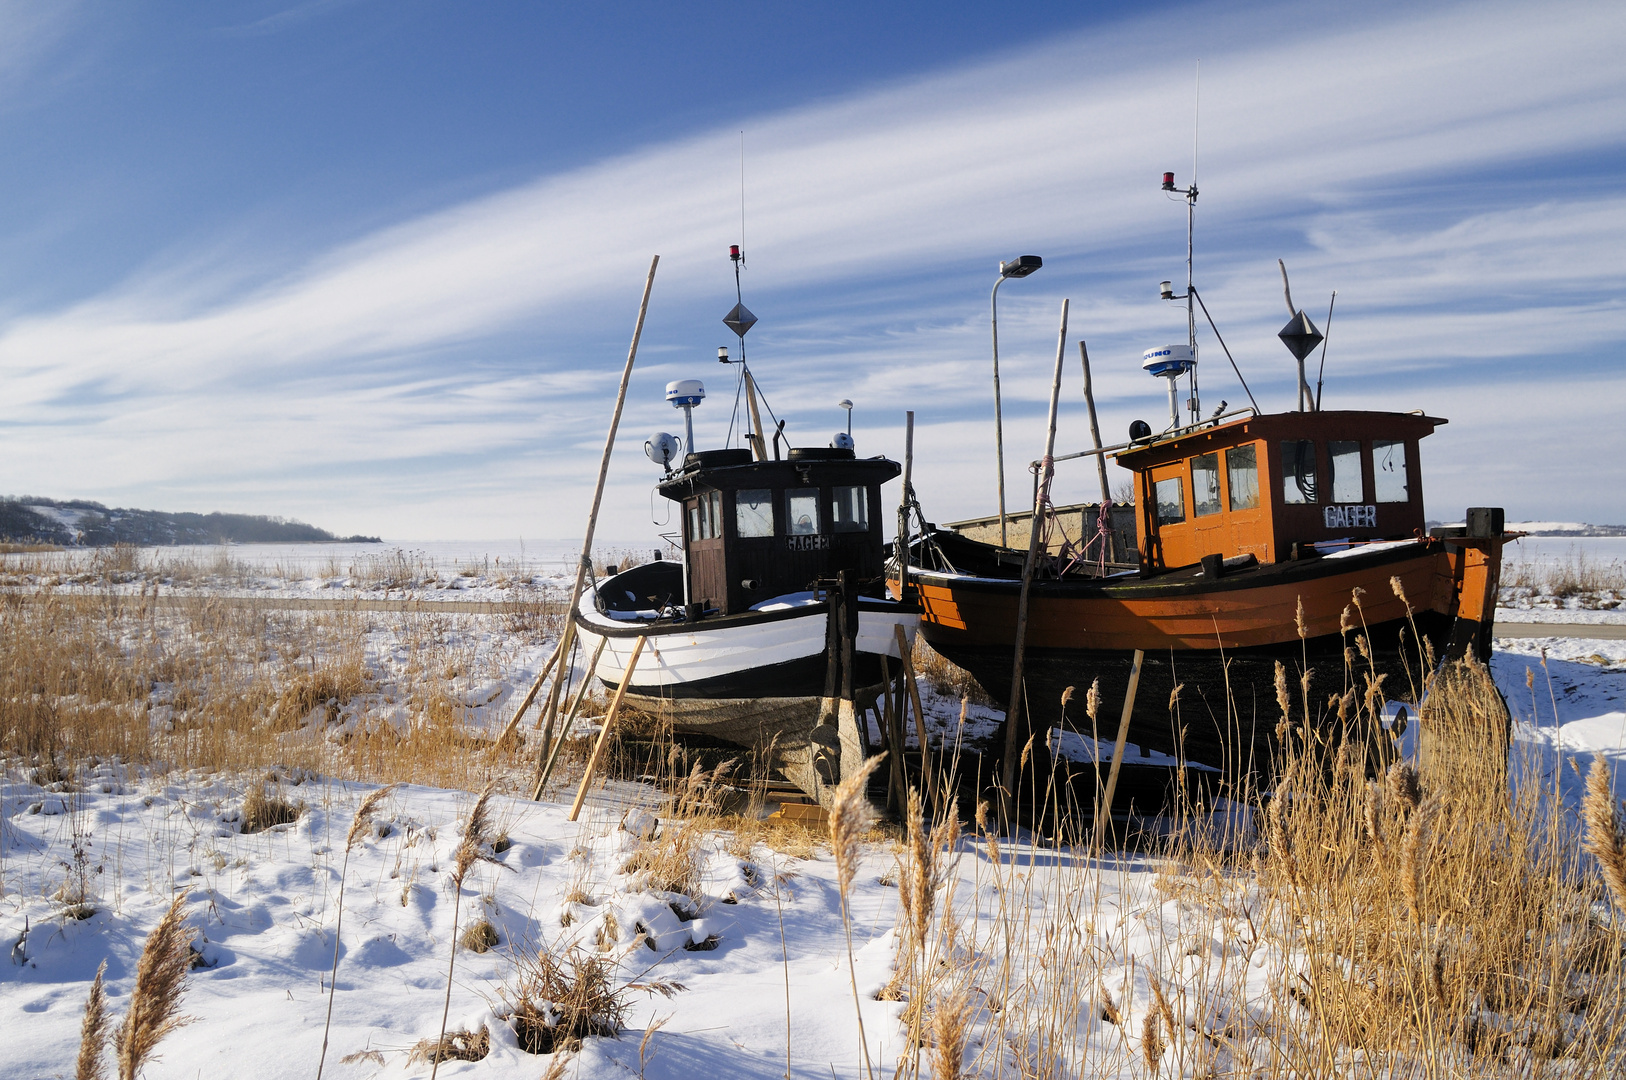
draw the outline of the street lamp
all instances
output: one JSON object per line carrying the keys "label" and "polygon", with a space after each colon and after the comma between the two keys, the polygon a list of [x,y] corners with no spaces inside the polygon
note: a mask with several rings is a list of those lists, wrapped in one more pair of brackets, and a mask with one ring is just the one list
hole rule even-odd
{"label": "street lamp", "polygon": [[991,319],[993,354],[993,376],[996,434],[996,453],[998,473],[998,494],[1001,546],[1007,546],[1007,520],[1005,500],[1005,475],[1003,465],[1002,421],[997,326],[997,295],[999,287],[1006,279],[1027,277],[1043,265],[1041,257],[1034,255],[1023,255],[1009,261],[1002,261],[999,265],[1000,275],[993,288],[991,295]]}

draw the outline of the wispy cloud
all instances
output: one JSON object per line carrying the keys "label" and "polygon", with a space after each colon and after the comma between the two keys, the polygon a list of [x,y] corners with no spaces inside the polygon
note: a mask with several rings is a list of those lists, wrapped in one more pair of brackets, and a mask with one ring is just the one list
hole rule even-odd
{"label": "wispy cloud", "polygon": [[[1503,386],[1523,363],[1579,351],[1582,369],[1626,341],[1619,256],[1626,228],[1623,199],[1561,183],[1566,163],[1621,151],[1626,133],[1626,26],[1604,5],[1479,5],[1315,21],[1278,9],[1237,16],[1211,6],[1178,23],[1144,20],[826,104],[748,120],[750,303],[764,318],[751,343],[798,427],[820,433],[839,418],[818,402],[849,394],[875,419],[914,406],[941,439],[921,462],[923,492],[944,491],[942,517],[980,512],[992,501],[950,479],[983,453],[987,292],[996,259],[1029,248],[1047,256],[1046,271],[1002,296],[1002,337],[1011,352],[1006,399],[1018,418],[1044,398],[1058,297],[1073,296],[1075,332],[1090,336],[1105,409],[1113,422],[1157,410],[1156,393],[1130,358],[1184,324],[1153,292],[1183,261],[1183,213],[1152,188],[1163,168],[1189,172],[1191,90],[1187,58],[1203,57],[1200,283],[1257,392],[1291,397],[1289,367],[1272,334],[1285,317],[1273,259],[1287,256],[1300,302],[1340,289],[1332,353],[1339,392],[1427,387],[1437,371],[1495,362]],[[692,369],[716,343],[730,283],[720,253],[739,229],[733,129],[678,138],[414,219],[311,255],[294,270],[221,289],[173,270],[155,271],[66,308],[16,316],[0,328],[0,441],[26,444],[32,487],[68,492],[184,493],[188,505],[241,505],[240,492],[275,493],[279,508],[396,533],[571,533],[573,516],[517,507],[499,489],[550,481],[568,501],[593,472],[578,456],[598,440],[648,255],[664,256],[630,430],[672,422],[653,384]],[[638,531],[648,464],[628,455],[615,472],[627,500],[613,527]],[[1528,425],[1558,422],[1560,401],[1531,406],[1482,395],[1474,407]],[[1239,398],[1217,348],[1207,351],[1205,382]],[[1530,509],[1583,517],[1580,488],[1566,495]],[[721,393],[704,414],[720,435]]]}

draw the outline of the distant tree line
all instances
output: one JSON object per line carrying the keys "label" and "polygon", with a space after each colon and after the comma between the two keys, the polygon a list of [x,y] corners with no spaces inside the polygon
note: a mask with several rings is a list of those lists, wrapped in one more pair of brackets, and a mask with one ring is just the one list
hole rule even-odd
{"label": "distant tree line", "polygon": [[357,535],[341,537],[323,529],[281,517],[224,513],[196,514],[107,507],[88,500],[58,500],[26,496],[0,499],[0,541],[94,547],[124,543],[142,546],[236,543],[323,542],[380,543],[380,537]]}

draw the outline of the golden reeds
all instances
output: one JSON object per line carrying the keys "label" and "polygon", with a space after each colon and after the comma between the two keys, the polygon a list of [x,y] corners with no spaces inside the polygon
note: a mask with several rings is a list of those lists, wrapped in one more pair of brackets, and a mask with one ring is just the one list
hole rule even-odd
{"label": "golden reeds", "polygon": [[489,803],[495,787],[495,781],[490,781],[482,790],[471,811],[458,844],[453,853],[452,887],[453,915],[446,990],[440,1031],[434,1044],[431,1079],[436,1077],[447,1039],[446,1030],[458,942],[458,928],[463,884],[467,874],[478,861],[496,862],[487,850],[496,835],[490,813]]}
{"label": "golden reeds", "polygon": [[98,968],[86,1001],[81,1028],[81,1038],[75,1073],[76,1080],[102,1080],[107,1020],[103,978],[107,967],[105,959]]}
{"label": "golden reeds", "polygon": [[1626,913],[1626,845],[1621,836],[1617,804],[1613,794],[1611,769],[1600,755],[1594,761],[1587,775],[1587,793],[1583,801],[1583,816],[1586,824],[1585,847],[1597,862],[1601,873],[1617,908]]}
{"label": "golden reeds", "polygon": [[360,803],[347,832],[342,863],[334,938],[334,954],[328,989],[328,1001],[322,1047],[319,1058],[317,1080],[321,1078],[327,1052],[340,954],[345,890],[350,853],[369,828],[377,807],[395,790],[395,785],[387,785],[371,792]]}
{"label": "golden reeds", "polygon": [[872,1080],[873,1074],[863,1023],[861,1001],[856,981],[856,969],[853,954],[849,895],[861,855],[864,839],[874,820],[875,812],[867,796],[868,779],[884,758],[883,754],[869,759],[841,781],[833,797],[829,817],[831,845],[836,865],[841,914],[846,940],[850,977],[866,1074]]}
{"label": "golden reeds", "polygon": [[135,1080],[145,1064],[155,1059],[156,1047],[166,1036],[191,1021],[179,1013],[191,957],[190,944],[192,932],[183,926],[183,906],[187,894],[183,892],[175,896],[166,912],[148,938],[138,963],[137,974],[125,1020],[116,1030],[114,1044],[119,1080]]}

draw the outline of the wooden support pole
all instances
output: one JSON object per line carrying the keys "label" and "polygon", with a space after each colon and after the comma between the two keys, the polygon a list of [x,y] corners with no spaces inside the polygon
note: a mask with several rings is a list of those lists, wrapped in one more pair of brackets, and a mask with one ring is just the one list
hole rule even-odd
{"label": "wooden support pole", "polygon": [[545,764],[539,771],[539,777],[532,797],[534,801],[540,800],[542,793],[558,759],[567,734],[589,690],[599,661],[608,642],[608,637],[602,637],[584,674],[582,682],[557,733],[557,738],[549,742],[544,742],[544,751],[547,755]]}
{"label": "wooden support pole", "polygon": [[745,378],[749,411],[753,426],[756,460],[763,461],[768,460],[767,444],[759,413],[756,385],[750,371],[746,367]]}
{"label": "wooden support pole", "polygon": [[1079,343],[1083,375],[1083,391],[1086,402],[1096,460],[1102,501],[1103,505],[1111,499],[1105,463],[1105,455],[1099,452],[1102,448],[1096,409],[1093,397],[1092,378],[1086,343],[1082,338]]}
{"label": "wooden support pole", "polygon": [[600,735],[587,764],[569,816],[569,821],[576,821],[587,794],[590,783],[606,746],[609,733],[617,717],[647,637],[641,634],[637,639],[632,653],[616,691],[609,710],[604,720]]}
{"label": "wooden support pole", "polygon": [[540,713],[537,726],[543,729],[543,740],[544,752],[551,739],[558,713],[567,659],[575,644],[574,621],[572,617],[567,622],[561,641],[561,656],[553,685],[550,690]]}
{"label": "wooden support pole", "polygon": [[1129,680],[1102,804],[1097,807],[1094,824],[1097,849],[1102,839],[1101,827],[1104,819],[1110,828],[1112,803],[1127,740],[1127,735],[1137,693],[1144,659],[1144,650],[1137,649],[1134,654]]}
{"label": "wooden support pole", "polygon": [[549,674],[562,656],[567,635],[563,632],[553,651],[507,724],[493,745],[494,750],[502,746],[511,736],[523,715],[532,703]]}
{"label": "wooden support pole", "polygon": [[935,805],[937,798],[937,785],[931,757],[928,732],[914,671],[907,637],[901,624],[894,623],[895,640],[899,648],[904,680],[914,711],[921,756],[921,769],[925,794],[929,805]]}
{"label": "wooden support pole", "polygon": [[896,543],[899,581],[899,601],[908,600],[908,582],[910,525],[909,512],[912,495],[912,469],[914,426],[915,413],[910,409],[906,414],[906,438],[903,482],[900,497]]}
{"label": "wooden support pole", "polygon": [[608,470],[639,344],[646,317],[654,279],[660,258],[657,253],[653,258],[649,269],[627,358],[618,388],[617,398],[603,452],[571,598],[566,614],[567,624],[562,640],[571,637],[574,617],[584,591],[587,575],[591,568],[592,543]]}
{"label": "wooden support pole", "polygon": [[[1030,528],[1028,553],[1023,565],[1017,612],[1010,704],[1006,714],[1001,800],[1004,826],[1008,829],[1014,824],[1018,762],[1025,745],[1026,719],[1022,707],[1025,699],[1023,677],[1025,642],[1031,582],[1037,558],[1041,531],[1042,503],[1048,492],[1048,484],[1042,481],[1037,488]],[[1049,408],[1049,414],[1044,457],[1040,464],[1041,473],[1049,472],[1052,465],[1069,308],[1069,300],[1062,302],[1058,343]]]}
{"label": "wooden support pole", "polygon": [[881,652],[880,659],[883,677],[883,694],[885,707],[883,721],[886,727],[886,737],[890,745],[890,769],[889,804],[892,810],[901,816],[907,801],[907,783],[904,759],[904,739],[898,709],[901,705],[901,700],[895,700],[892,690],[892,681],[886,654]]}

